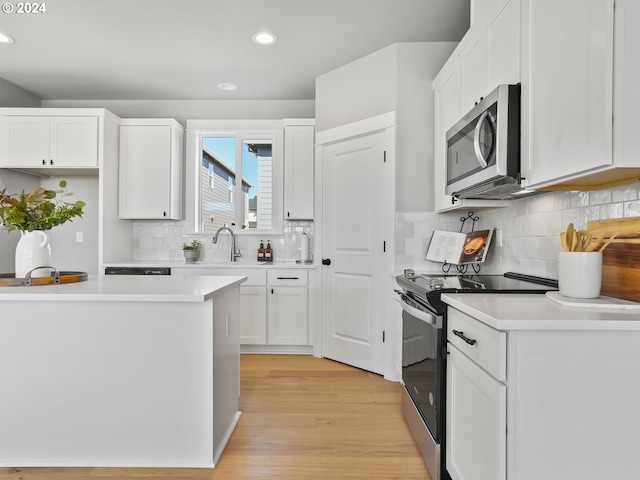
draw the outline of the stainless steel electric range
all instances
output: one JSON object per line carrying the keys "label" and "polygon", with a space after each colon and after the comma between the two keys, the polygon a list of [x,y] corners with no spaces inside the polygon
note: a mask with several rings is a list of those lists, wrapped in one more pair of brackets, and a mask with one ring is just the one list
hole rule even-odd
{"label": "stainless steel electric range", "polygon": [[397,298],[403,309],[402,318],[403,339],[402,358],[402,380],[404,387],[402,411],[434,480],[447,480],[451,478],[445,468],[446,369],[447,350],[446,343],[446,306],[440,297],[444,293],[541,293],[558,289],[556,280],[508,272],[503,275],[415,275],[411,270],[395,278],[400,289],[396,290]]}

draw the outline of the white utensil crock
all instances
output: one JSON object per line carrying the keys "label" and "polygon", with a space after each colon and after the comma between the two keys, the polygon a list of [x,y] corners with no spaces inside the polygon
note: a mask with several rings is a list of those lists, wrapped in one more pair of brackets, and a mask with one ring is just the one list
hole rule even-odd
{"label": "white utensil crock", "polygon": [[[50,266],[52,262],[51,250],[47,233],[41,230],[37,230],[30,232],[21,232],[21,237],[16,247],[15,256],[15,278],[24,278],[28,272],[37,267],[46,266]],[[41,269],[36,271],[31,275],[33,278],[40,277],[46,277],[50,276],[50,269]]]}
{"label": "white utensil crock", "polygon": [[602,277],[602,252],[559,252],[558,263],[559,276],[558,278],[560,294],[566,297],[589,299],[599,297],[601,289]]}

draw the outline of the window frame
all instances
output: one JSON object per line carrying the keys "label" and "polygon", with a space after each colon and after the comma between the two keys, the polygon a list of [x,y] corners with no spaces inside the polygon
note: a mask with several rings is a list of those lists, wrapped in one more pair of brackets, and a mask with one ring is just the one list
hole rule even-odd
{"label": "window frame", "polygon": [[[200,202],[201,198],[200,183],[200,170],[202,139],[209,136],[230,136],[246,138],[251,137],[271,137],[273,142],[272,147],[272,186],[274,194],[272,198],[272,228],[268,230],[255,230],[236,228],[235,233],[239,235],[260,235],[264,236],[268,234],[279,235],[283,234],[283,191],[284,184],[283,125],[282,120],[187,120],[187,126],[185,138],[186,145],[185,180],[185,217],[187,225],[187,230],[191,233],[202,234],[200,226]],[[236,197],[236,221],[238,218],[238,207],[241,203]],[[237,198],[241,189],[236,188],[234,193]]]}

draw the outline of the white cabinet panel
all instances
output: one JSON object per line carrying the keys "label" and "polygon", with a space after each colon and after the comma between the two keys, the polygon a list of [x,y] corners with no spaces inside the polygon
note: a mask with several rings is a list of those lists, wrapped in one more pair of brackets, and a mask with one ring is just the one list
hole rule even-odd
{"label": "white cabinet panel", "polygon": [[501,84],[516,84],[521,81],[520,68],[520,0],[510,0],[489,26],[488,30],[489,52],[489,88],[487,93],[491,92]]}
{"label": "white cabinet panel", "polygon": [[314,192],[314,125],[289,125],[285,123],[284,132],[284,173],[285,177],[284,188],[284,218],[294,220],[308,219],[312,220],[314,216],[313,196]]}
{"label": "white cabinet panel", "polygon": [[447,469],[454,480],[506,480],[506,422],[507,418],[506,403],[506,395],[507,387],[492,377],[452,345],[449,345],[449,354],[447,366],[447,435],[446,439],[447,455]]}
{"label": "white cabinet panel", "polygon": [[490,92],[489,81],[489,48],[488,37],[486,28],[479,30],[476,34],[462,51],[460,55],[460,62],[462,89],[462,102],[461,115],[465,114],[475,106],[484,96]]}
{"label": "white cabinet panel", "polygon": [[525,17],[529,27],[528,50],[530,54],[527,67],[529,74],[526,91],[529,97],[523,97],[523,115],[529,119],[528,131],[523,130],[523,161],[528,170],[525,174],[526,186],[546,186],[594,169],[611,167],[613,161],[612,150],[613,0],[564,0],[560,2],[553,0],[531,0]]}
{"label": "white cabinet panel", "polygon": [[240,290],[240,344],[254,344],[263,345],[267,343],[267,329],[266,292],[265,287],[241,285]]}
{"label": "white cabinet panel", "polygon": [[308,344],[307,333],[308,329],[307,298],[307,287],[277,287],[268,287],[268,343],[274,345],[304,345]]}
{"label": "white cabinet panel", "polygon": [[129,219],[181,219],[182,215],[181,190],[182,172],[182,150],[183,128],[173,120],[160,120],[126,119],[120,127],[120,179],[119,192],[120,218]]}
{"label": "white cabinet panel", "polygon": [[58,168],[81,167],[98,167],[98,117],[66,116],[17,116],[0,116],[0,136],[2,140],[0,148],[0,166],[11,168]]}

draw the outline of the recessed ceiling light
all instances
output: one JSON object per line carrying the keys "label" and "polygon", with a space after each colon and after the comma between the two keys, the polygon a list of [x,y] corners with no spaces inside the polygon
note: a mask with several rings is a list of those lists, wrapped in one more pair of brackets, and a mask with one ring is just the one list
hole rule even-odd
{"label": "recessed ceiling light", "polygon": [[273,34],[269,32],[263,32],[259,32],[254,34],[252,38],[255,43],[259,45],[272,45],[277,42],[277,37]]}
{"label": "recessed ceiling light", "polygon": [[12,44],[14,43],[14,39],[10,36],[4,33],[0,32],[0,44]]}
{"label": "recessed ceiling light", "polygon": [[232,83],[221,83],[217,86],[222,90],[229,91],[233,91],[237,89],[238,88],[237,85],[236,85]]}

